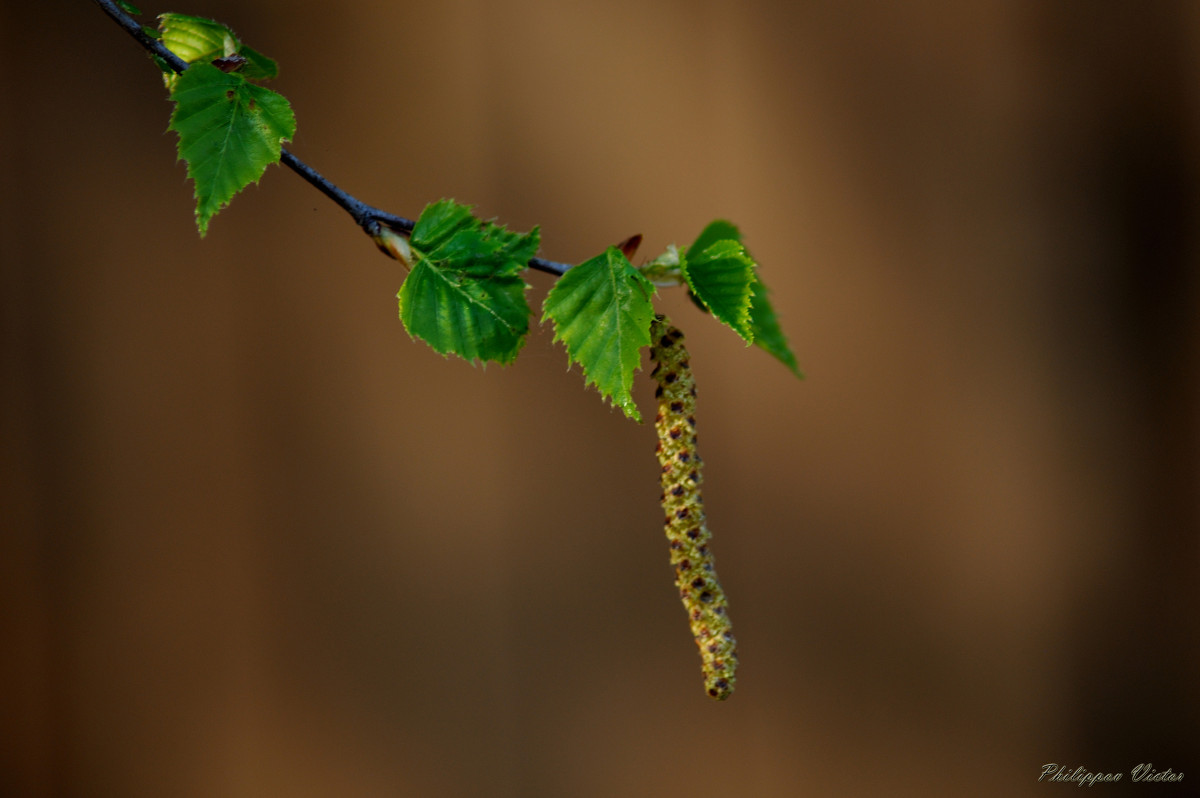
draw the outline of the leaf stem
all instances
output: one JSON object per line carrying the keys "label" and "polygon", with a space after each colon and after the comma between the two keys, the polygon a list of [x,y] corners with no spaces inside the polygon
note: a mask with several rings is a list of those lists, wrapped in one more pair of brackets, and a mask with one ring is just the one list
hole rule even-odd
{"label": "leaf stem", "polygon": [[[363,231],[374,239],[378,236],[381,226],[386,226],[396,232],[409,235],[414,227],[414,221],[376,208],[361,201],[341,189],[285,148],[281,152],[280,161],[328,197],[349,214]],[[138,22],[126,13],[112,0],[95,0],[102,10],[115,22],[128,33],[147,51],[158,57],[177,73],[181,73],[188,68],[188,64],[159,41],[148,34]],[[534,257],[528,263],[529,268],[560,276],[572,265]]]}

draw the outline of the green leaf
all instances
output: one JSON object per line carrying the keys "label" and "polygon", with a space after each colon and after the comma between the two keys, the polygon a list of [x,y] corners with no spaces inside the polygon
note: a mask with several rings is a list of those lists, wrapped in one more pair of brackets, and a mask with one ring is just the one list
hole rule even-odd
{"label": "green leaf", "polygon": [[[211,19],[181,14],[168,13],[159,15],[159,25],[161,33],[155,33],[169,49],[189,64],[210,62],[235,55],[239,55],[246,59],[246,63],[239,71],[250,80],[265,80],[275,78],[278,73],[278,66],[276,61],[242,43],[230,28]],[[172,87],[177,78],[172,70],[166,69],[168,89]]]}
{"label": "green leaf", "polygon": [[428,205],[416,222],[409,245],[413,267],[398,293],[400,317],[410,335],[422,339],[442,355],[453,353],[469,361],[495,361],[505,364],[515,359],[524,341],[531,312],[525,297],[526,285],[519,275],[538,248],[540,237],[537,229],[521,236],[500,226],[474,218],[469,208],[447,199]]}
{"label": "green leaf", "polygon": [[564,341],[570,361],[581,365],[586,380],[628,416],[640,422],[641,417],[631,395],[633,376],[640,363],[640,349],[650,343],[649,329],[654,316],[651,298],[654,288],[630,263],[617,247],[610,247],[606,252],[568,270],[556,283],[545,300],[543,321],[550,318],[555,324],[555,340]]}
{"label": "green leaf", "polygon": [[229,28],[211,19],[174,13],[165,13],[158,16],[163,44],[182,59],[190,64],[195,62],[210,61],[214,58],[226,57],[237,53],[240,43],[237,38]]}
{"label": "green leaf", "polygon": [[739,229],[732,223],[725,220],[715,220],[706,227],[692,244],[688,251],[702,252],[713,244],[725,240],[731,240],[742,244],[742,235]]}
{"label": "green leaf", "polygon": [[249,183],[258,181],[269,164],[279,162],[282,142],[295,134],[295,120],[288,101],[273,91],[250,83],[240,73],[226,73],[209,64],[195,64],[180,76],[170,95],[176,104],[169,127],[179,135],[178,154],[188,164],[188,174],[195,184],[197,226],[202,236],[206,233],[209,220]]}
{"label": "green leaf", "polygon": [[[695,252],[702,252],[713,244],[723,240],[731,240],[741,243],[742,237],[740,230],[733,224],[725,220],[713,220],[700,234],[688,249]],[[689,288],[688,297],[698,308],[705,312],[709,312],[708,306]]]}
{"label": "green leaf", "polygon": [[124,0],[117,0],[117,5],[128,14],[135,16],[139,15],[143,12],[131,3],[127,2]]}
{"label": "green leaf", "polygon": [[[757,263],[743,246],[743,254],[756,266],[750,288],[751,296],[748,326],[753,343],[778,359],[798,377],[804,378],[795,357],[788,345],[768,296],[769,291],[759,276]],[[687,252],[706,251],[722,241],[731,241],[741,245],[743,235],[733,223],[723,220],[716,220],[708,225],[697,238]],[[707,309],[702,301],[692,294],[694,301],[703,308]]]}
{"label": "green leaf", "polygon": [[451,199],[443,199],[428,205],[417,219],[411,236],[413,246],[425,251],[433,251],[450,239],[457,231],[468,229],[476,229],[480,226],[469,206],[462,205]]}
{"label": "green leaf", "polygon": [[242,74],[253,80],[269,80],[278,76],[278,66],[276,61],[255,50],[243,43],[237,52],[247,59],[248,63],[242,70]]}
{"label": "green leaf", "polygon": [[796,358],[790,349],[768,297],[769,290],[756,274],[753,289],[750,324],[754,335],[754,343],[779,360],[798,377],[803,379],[804,375],[798,366]]}
{"label": "green leaf", "polygon": [[683,261],[683,275],[693,293],[718,319],[732,328],[748,343],[753,343],[753,332],[750,322],[751,290],[755,277],[755,263],[746,254],[741,244],[733,240],[720,240],[701,250],[690,248]]}
{"label": "green leaf", "polygon": [[499,276],[489,279],[466,276],[465,271],[447,267],[425,258],[416,265],[405,280],[398,295],[400,317],[410,335],[420,338],[441,354],[453,353],[469,361],[495,361],[505,364],[514,360],[523,344],[531,312],[525,299],[526,285],[519,276]]}
{"label": "green leaf", "polygon": [[517,234],[491,222],[482,222],[474,217],[469,206],[461,205],[452,200],[441,200],[428,206],[417,220],[412,235],[412,247],[432,259],[439,261],[453,261],[469,274],[488,277],[498,274],[515,275],[523,271],[538,249],[540,237],[536,228],[528,234]]}

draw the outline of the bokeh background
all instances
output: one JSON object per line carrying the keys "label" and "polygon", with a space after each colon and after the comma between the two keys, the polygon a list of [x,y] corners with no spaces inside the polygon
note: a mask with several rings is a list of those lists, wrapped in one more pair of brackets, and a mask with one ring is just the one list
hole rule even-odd
{"label": "bokeh background", "polygon": [[[540,326],[513,367],[474,368],[410,340],[395,315],[402,275],[337,208],[286,169],[273,168],[198,237],[160,80],[137,46],[89,1],[0,5],[2,408],[0,586],[0,794],[16,796],[670,796],[1045,795],[1044,763],[1126,774],[1107,794],[1136,793],[1129,770],[1143,761],[1187,776],[1161,793],[1182,796],[1199,780],[1200,362],[1200,5],[1189,2],[472,2],[192,2],[159,9],[215,16],[282,65],[275,87],[291,99],[300,123],[292,151],[361,199],[404,215],[451,195],[518,229],[542,225],[544,256],[575,263],[638,231],[648,258],[721,216],[741,224],[808,379],[803,382],[668,291],[660,304],[687,332],[697,373],[708,512],[743,658],[737,693],[724,705],[704,697],[694,646],[673,589],[661,527],[653,433],[603,404]],[[531,274],[535,307],[552,282]],[[652,384],[641,376],[636,396],[648,408]]]}

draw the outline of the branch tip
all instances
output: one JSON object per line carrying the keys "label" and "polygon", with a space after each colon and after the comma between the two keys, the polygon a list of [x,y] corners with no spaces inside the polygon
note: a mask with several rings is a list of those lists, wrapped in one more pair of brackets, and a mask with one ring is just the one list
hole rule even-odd
{"label": "branch tip", "polygon": [[[344,191],[285,148],[281,148],[280,161],[324,194],[349,214],[365,233],[386,253],[392,255],[391,249],[380,244],[383,225],[395,234],[409,236],[415,224],[413,220],[392,214],[367,204]],[[112,0],[95,0],[96,4],[119,26],[132,36],[147,52],[158,57],[178,74],[184,72],[189,65],[160,41],[146,33],[141,25]],[[529,268],[560,276],[570,269],[571,265],[534,257],[528,263]]]}

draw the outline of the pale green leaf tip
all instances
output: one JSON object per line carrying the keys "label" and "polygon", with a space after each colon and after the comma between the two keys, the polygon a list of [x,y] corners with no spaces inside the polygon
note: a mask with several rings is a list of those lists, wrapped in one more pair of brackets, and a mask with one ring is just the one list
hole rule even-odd
{"label": "pale green leaf tip", "polygon": [[785,368],[797,378],[805,381],[806,377],[805,371],[801,370],[796,362],[792,362],[772,352],[767,352],[771,354],[785,366]]}

